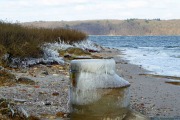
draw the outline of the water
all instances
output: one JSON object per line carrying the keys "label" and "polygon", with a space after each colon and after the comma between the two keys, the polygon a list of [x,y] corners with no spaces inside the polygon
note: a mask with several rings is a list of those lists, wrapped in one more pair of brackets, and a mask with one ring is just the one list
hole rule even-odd
{"label": "water", "polygon": [[142,67],[152,72],[152,74],[155,74],[169,76],[173,76],[180,77],[180,36],[89,36],[89,40],[90,40],[99,44],[106,47],[115,48],[122,50],[125,55],[124,58],[125,59],[130,61],[130,63],[138,65],[142,65]]}
{"label": "water", "polygon": [[128,93],[129,89],[125,87],[124,88],[120,88],[112,89],[111,88],[107,89],[103,89],[89,90],[89,93],[93,92],[98,94],[101,95],[100,99],[97,100],[91,103],[82,105],[76,104],[72,104],[73,111],[71,115],[71,118],[73,118],[73,120],[83,120],[84,118],[87,120],[110,120],[108,119],[115,120],[122,120],[130,110],[128,109],[127,105],[128,105],[127,101],[129,101],[129,97]]}

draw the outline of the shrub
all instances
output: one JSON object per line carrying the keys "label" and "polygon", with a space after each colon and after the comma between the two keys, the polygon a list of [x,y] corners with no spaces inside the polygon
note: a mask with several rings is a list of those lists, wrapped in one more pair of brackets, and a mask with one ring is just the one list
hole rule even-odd
{"label": "shrub", "polygon": [[7,54],[7,52],[6,48],[2,45],[0,43],[0,66],[5,66],[6,62],[3,58],[5,57],[3,56]]}
{"label": "shrub", "polygon": [[4,56],[7,52],[5,47],[4,46],[0,44],[0,58]]}
{"label": "shrub", "polygon": [[[43,51],[41,50],[41,46],[45,43],[52,43],[57,41],[62,40],[69,43],[78,42],[83,40],[87,38],[86,34],[83,33],[75,30],[61,29],[50,29],[40,28],[24,27],[18,24],[6,23],[2,21],[0,23],[0,55],[2,51],[7,51],[11,58],[13,57],[24,58],[29,57],[33,57],[35,58],[40,57],[43,55]],[[5,50],[3,49],[6,48]]]}

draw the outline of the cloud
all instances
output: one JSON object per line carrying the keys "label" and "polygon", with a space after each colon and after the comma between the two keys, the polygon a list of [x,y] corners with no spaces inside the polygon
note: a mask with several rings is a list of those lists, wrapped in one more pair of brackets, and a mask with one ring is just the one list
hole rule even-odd
{"label": "cloud", "polygon": [[179,7],[180,1],[178,0],[123,0],[98,0],[94,1],[90,0],[30,0],[0,0],[0,14],[1,18],[0,19],[4,19],[6,18],[14,20],[26,21],[45,20],[76,20],[81,19],[79,20],[90,19],[116,19],[139,18],[149,18],[151,19],[156,17],[166,19],[180,18],[180,14],[176,11],[179,11]]}
{"label": "cloud", "polygon": [[138,1],[133,1],[127,2],[127,7],[130,8],[138,8],[147,7],[148,4],[147,1],[141,0],[142,1],[138,0],[140,1],[136,0]]}

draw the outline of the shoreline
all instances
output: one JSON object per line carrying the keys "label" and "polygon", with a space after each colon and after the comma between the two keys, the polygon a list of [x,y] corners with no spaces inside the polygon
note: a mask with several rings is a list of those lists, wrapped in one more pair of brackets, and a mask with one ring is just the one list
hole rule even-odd
{"label": "shoreline", "polygon": [[[34,85],[21,85],[0,87],[0,91],[1,97],[14,100],[18,100],[18,106],[22,107],[26,110],[28,114],[37,116],[44,119],[54,119],[57,117],[59,117],[67,119],[69,114],[69,110],[68,103],[69,99],[68,92],[69,83],[70,83],[69,79],[68,66],[56,65],[36,65],[25,70],[15,71],[18,77],[24,77],[29,78],[35,81],[37,83]],[[138,112],[152,119],[157,118],[180,118],[179,114],[180,112],[180,95],[179,93],[180,87],[176,85],[166,83],[167,80],[170,80],[170,78],[163,77],[159,77],[148,75],[148,71],[144,69],[137,65],[130,64],[127,60],[123,60],[123,55],[120,50],[116,49],[105,48],[105,49],[98,53],[93,53],[91,54],[97,56],[100,58],[113,58],[116,63],[116,73],[122,77],[126,80],[130,82],[131,86],[130,87],[130,109]]]}
{"label": "shoreline", "polygon": [[180,112],[180,96],[179,92],[180,88],[178,85],[173,85],[165,82],[172,80],[170,79],[174,79],[173,77],[165,76],[157,75],[159,76],[149,74],[149,71],[144,69],[140,66],[131,64],[119,57],[118,57],[113,58],[117,61],[116,67],[117,71],[117,73],[121,76],[126,80],[127,80],[131,83],[130,92],[131,100],[130,105],[131,109],[139,112],[151,118],[180,118],[179,114]]}
{"label": "shoreline", "polygon": [[168,118],[172,119],[172,118],[176,119],[180,119],[180,114],[179,116],[180,110],[180,96],[179,91],[180,89],[179,84],[173,84],[172,82],[179,80],[179,77],[176,78],[176,77],[150,74],[150,71],[146,70],[140,66],[129,63],[128,61],[123,59],[123,55],[121,51],[118,49],[108,49],[105,53],[101,54],[107,57],[112,58],[116,61],[116,73],[120,76],[124,78],[125,80],[129,81],[131,85],[130,88],[130,94],[131,98],[130,105],[130,109],[139,112],[144,115],[152,119],[159,118]]}

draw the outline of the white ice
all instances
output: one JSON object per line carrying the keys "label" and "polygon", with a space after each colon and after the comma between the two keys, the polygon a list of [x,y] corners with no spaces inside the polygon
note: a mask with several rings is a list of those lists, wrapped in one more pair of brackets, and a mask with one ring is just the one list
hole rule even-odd
{"label": "white ice", "polygon": [[84,60],[73,60],[71,63],[70,70],[71,68],[71,75],[74,77],[70,79],[75,79],[75,85],[72,84],[71,87],[71,95],[72,103],[81,105],[90,103],[99,100],[104,94],[108,94],[105,92],[109,92],[111,91],[110,89],[125,87],[130,85],[130,83],[122,78],[123,77],[118,76],[115,71],[115,61],[112,59],[88,59]]}

